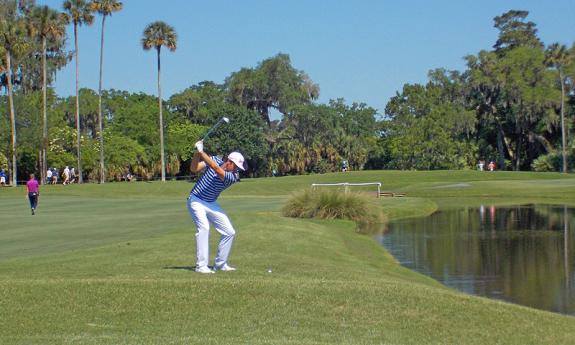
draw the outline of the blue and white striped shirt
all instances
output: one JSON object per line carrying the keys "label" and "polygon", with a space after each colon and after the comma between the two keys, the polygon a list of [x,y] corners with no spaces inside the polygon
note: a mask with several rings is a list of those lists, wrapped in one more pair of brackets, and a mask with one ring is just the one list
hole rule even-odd
{"label": "blue and white striped shirt", "polygon": [[[237,173],[227,172],[226,170],[223,181],[220,177],[213,169],[206,165],[206,170],[192,189],[191,194],[204,201],[209,202],[215,202],[220,193],[234,183],[238,181],[239,177]],[[210,158],[220,166],[225,162],[219,157],[213,156]]]}

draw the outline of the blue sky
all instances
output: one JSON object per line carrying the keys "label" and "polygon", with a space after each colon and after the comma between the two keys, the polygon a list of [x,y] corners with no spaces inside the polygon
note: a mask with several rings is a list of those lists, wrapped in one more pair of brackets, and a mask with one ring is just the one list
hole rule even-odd
{"label": "blue sky", "polygon": [[[173,26],[178,34],[178,48],[174,53],[162,49],[162,86],[164,99],[204,80],[222,83],[227,76],[243,67],[255,67],[257,63],[281,52],[289,55],[294,67],[305,72],[321,87],[320,102],[325,103],[334,98],[344,98],[347,103],[363,102],[383,112],[387,101],[406,83],[426,83],[428,70],[439,68],[465,70],[464,56],[491,49],[499,33],[493,26],[493,18],[511,9],[530,11],[529,19],[537,24],[539,36],[545,44],[557,42],[570,46],[575,40],[575,0],[404,0],[348,0],[344,1],[298,0],[125,0],[123,10],[106,19],[104,58],[104,87],[156,95],[156,51],[143,51],[140,42],[145,25],[160,19]],[[101,17],[97,16],[94,25],[80,28],[80,87],[98,88]],[[74,95],[75,66],[73,61],[58,73],[54,86],[60,96]],[[62,0],[37,0],[37,4],[46,4],[61,11]],[[68,47],[73,50],[73,31],[70,25]]]}

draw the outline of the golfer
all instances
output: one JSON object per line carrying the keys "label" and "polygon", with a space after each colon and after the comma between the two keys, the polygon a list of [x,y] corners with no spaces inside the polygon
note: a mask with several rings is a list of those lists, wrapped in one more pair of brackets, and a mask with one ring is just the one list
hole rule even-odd
{"label": "golfer", "polygon": [[39,184],[37,180],[36,181],[35,176],[34,174],[30,174],[30,178],[27,182],[26,184],[27,190],[27,195],[30,203],[31,211],[32,215],[35,215],[35,210],[37,206],[38,202],[39,192]]}
{"label": "golfer", "polygon": [[203,141],[198,141],[195,145],[197,151],[192,158],[191,169],[194,173],[205,171],[192,190],[187,202],[188,210],[196,225],[197,229],[196,235],[197,259],[195,271],[201,273],[215,273],[208,267],[209,257],[209,232],[210,224],[213,224],[215,228],[221,235],[214,267],[215,271],[233,271],[237,269],[228,265],[228,259],[235,235],[235,231],[229,219],[216,200],[221,192],[239,180],[238,169],[245,170],[244,158],[240,152],[231,152],[225,161],[216,156],[209,157],[203,150]]}

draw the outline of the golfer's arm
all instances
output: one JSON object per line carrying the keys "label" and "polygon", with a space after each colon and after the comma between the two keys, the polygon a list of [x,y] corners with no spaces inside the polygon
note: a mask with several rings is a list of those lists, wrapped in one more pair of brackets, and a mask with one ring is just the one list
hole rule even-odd
{"label": "golfer's arm", "polygon": [[225,175],[225,171],[214,161],[204,152],[198,152],[199,156],[204,163],[208,166],[214,170],[222,180],[224,179]]}
{"label": "golfer's arm", "polygon": [[200,157],[199,152],[195,152],[190,166],[190,170],[195,173],[201,172],[205,168],[206,164],[203,162],[202,162]]}

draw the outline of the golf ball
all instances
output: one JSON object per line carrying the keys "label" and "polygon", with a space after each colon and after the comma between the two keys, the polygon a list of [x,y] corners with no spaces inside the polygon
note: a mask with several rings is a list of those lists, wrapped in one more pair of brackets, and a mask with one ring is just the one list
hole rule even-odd
{"label": "golf ball", "polygon": [[268,269],[267,271],[268,273],[272,273],[272,269]]}

